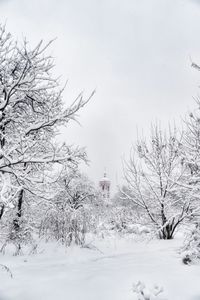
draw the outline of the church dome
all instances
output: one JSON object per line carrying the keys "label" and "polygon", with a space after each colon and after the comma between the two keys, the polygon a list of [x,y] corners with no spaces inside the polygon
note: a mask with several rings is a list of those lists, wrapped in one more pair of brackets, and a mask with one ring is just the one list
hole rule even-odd
{"label": "church dome", "polygon": [[100,180],[100,183],[110,183],[110,181],[106,174],[107,173],[104,173],[104,177]]}

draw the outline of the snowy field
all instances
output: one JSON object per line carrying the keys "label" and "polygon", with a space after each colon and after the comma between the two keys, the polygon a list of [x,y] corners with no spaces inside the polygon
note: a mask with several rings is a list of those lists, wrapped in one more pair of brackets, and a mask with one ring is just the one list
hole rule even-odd
{"label": "snowy field", "polygon": [[182,243],[181,239],[177,239],[169,241],[155,241],[148,242],[125,239],[113,238],[106,241],[95,242],[97,249],[91,249],[72,247],[66,250],[54,244],[47,244],[40,248],[41,253],[30,256],[22,256],[14,257],[8,254],[0,256],[0,263],[7,265],[11,270],[13,274],[13,279],[10,278],[8,273],[4,271],[0,272],[1,283],[0,284],[0,300],[38,300],[42,299],[55,300],[132,300],[137,299],[135,294],[132,291],[132,283],[137,282],[139,280],[144,281],[148,287],[152,287],[155,283],[164,287],[163,298],[170,300],[200,300],[200,266],[187,266],[183,265],[177,250]]}

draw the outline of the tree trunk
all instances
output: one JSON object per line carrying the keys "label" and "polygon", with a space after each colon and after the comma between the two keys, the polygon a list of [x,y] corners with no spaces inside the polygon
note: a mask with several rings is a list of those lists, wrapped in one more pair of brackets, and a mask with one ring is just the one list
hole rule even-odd
{"label": "tree trunk", "polygon": [[167,219],[165,213],[164,205],[162,202],[161,207],[161,212],[162,224],[162,228],[159,233],[159,238],[162,239],[169,240],[167,239],[171,239],[173,238],[174,228],[174,221],[173,219],[171,223],[167,222]]}
{"label": "tree trunk", "polygon": [[[3,125],[3,120],[5,117],[5,113],[2,113],[2,117],[0,121],[0,146],[2,150],[5,145],[5,125]],[[5,206],[2,202],[0,210],[0,221],[2,217],[5,209]],[[2,173],[4,173],[3,171]]]}
{"label": "tree trunk", "polygon": [[5,205],[3,204],[2,203],[0,210],[0,221],[2,217],[5,209]]}
{"label": "tree trunk", "polygon": [[159,238],[161,239],[170,240],[168,239],[173,239],[174,234],[176,226],[174,226],[174,222],[170,222],[172,223],[167,223],[165,226],[164,224],[162,228],[159,232]]}
{"label": "tree trunk", "polygon": [[20,228],[20,219],[22,215],[22,211],[23,199],[24,191],[23,188],[20,192],[18,197],[17,210],[16,218],[13,221],[13,225],[15,230],[18,231]]}

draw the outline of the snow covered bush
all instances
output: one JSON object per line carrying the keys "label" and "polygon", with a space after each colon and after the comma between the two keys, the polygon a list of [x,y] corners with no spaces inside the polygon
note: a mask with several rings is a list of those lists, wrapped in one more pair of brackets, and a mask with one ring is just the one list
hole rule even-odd
{"label": "snow covered bush", "polygon": [[10,277],[13,278],[13,275],[10,269],[5,265],[0,264],[0,269],[1,269],[9,274]]}
{"label": "snow covered bush", "polygon": [[181,249],[182,255],[182,260],[184,264],[187,264],[200,263],[200,224],[198,223],[196,223],[195,227],[191,230],[189,234],[186,236],[183,248]]}
{"label": "snow covered bush", "polygon": [[134,284],[133,285],[133,291],[137,296],[137,300],[164,300],[164,298],[161,298],[160,295],[163,291],[163,288],[156,285],[153,288],[149,289],[146,286],[143,282],[139,281],[138,283]]}
{"label": "snow covered bush", "polygon": [[54,199],[51,201],[51,205],[45,214],[40,227],[40,235],[48,237],[50,239],[52,238],[58,241],[67,246],[71,245],[72,241],[73,242],[78,245],[83,245],[85,242],[85,236],[87,231],[91,230],[91,226],[93,226],[93,218],[91,217],[94,213],[93,209],[95,203],[96,193],[94,188],[92,184],[85,175],[82,174],[77,171],[70,172],[61,177],[59,184],[58,192]]}
{"label": "snow covered bush", "polygon": [[126,215],[127,210],[123,208],[119,207],[113,207],[111,211],[110,209],[110,215],[108,219],[108,223],[110,223],[110,229],[119,232],[124,232],[128,230],[129,220],[127,213]]}
{"label": "snow covered bush", "polygon": [[141,233],[140,227],[139,223],[140,223],[142,217],[142,213],[141,212],[138,208],[133,202],[133,201],[127,198],[125,200],[123,197],[124,193],[129,194],[129,197],[133,196],[129,193],[127,186],[122,186],[121,190],[119,189],[112,199],[112,205],[111,205],[109,214],[107,218],[111,229],[121,233],[124,234],[128,233],[139,234]]}
{"label": "snow covered bush", "polygon": [[151,232],[151,228],[147,226],[143,225],[140,224],[138,218],[134,212],[134,210],[129,207],[113,206],[110,210],[109,216],[108,216],[106,221],[109,229],[110,230],[120,233],[121,235],[130,234],[140,235],[144,234],[148,234]]}

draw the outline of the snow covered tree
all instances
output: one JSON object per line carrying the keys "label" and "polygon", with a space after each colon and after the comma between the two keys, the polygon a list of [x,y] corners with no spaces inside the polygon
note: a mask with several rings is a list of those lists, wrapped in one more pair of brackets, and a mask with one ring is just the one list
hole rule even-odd
{"label": "snow covered tree", "polygon": [[35,48],[30,49],[28,42],[25,39],[22,44],[18,44],[5,29],[5,26],[0,26],[0,220],[6,209],[12,208],[16,208],[16,215],[13,221],[13,227],[16,232],[19,228],[19,219],[22,213],[23,200],[27,192],[37,196],[44,196],[45,191],[44,184],[48,192],[47,185],[50,173],[54,169],[56,164],[77,164],[80,160],[85,159],[85,152],[79,149],[74,149],[64,144],[58,146],[55,142],[54,139],[59,127],[67,125],[69,121],[75,119],[78,111],[85,105],[93,94],[86,101],[81,94],[70,104],[66,108],[63,99],[63,94],[64,88],[60,88],[59,80],[52,76],[52,71],[54,64],[53,60],[46,52],[51,42],[45,45],[41,40]]}
{"label": "snow covered tree", "polygon": [[184,145],[183,154],[183,163],[187,169],[187,175],[185,179],[185,185],[187,185],[192,203],[191,208],[190,206],[191,212],[191,217],[194,217],[196,222],[196,216],[200,216],[200,209],[199,205],[200,195],[200,102],[197,98],[197,103],[198,107],[194,112],[190,113],[188,118],[185,121],[186,126],[183,138],[183,147]]}
{"label": "snow covered tree", "polygon": [[167,133],[161,131],[157,125],[152,128],[151,136],[149,143],[144,139],[139,140],[133,152],[131,153],[130,160],[124,164],[124,176],[128,189],[131,191],[128,193],[124,190],[120,190],[124,198],[129,200],[131,199],[145,214],[147,218],[153,226],[161,239],[169,239],[173,238],[175,230],[182,221],[187,217],[190,212],[191,202],[187,195],[188,188],[184,186],[184,177],[187,171],[185,166],[182,162],[182,143],[175,129],[171,130]]}
{"label": "snow covered tree", "polygon": [[94,225],[94,221],[92,217],[96,199],[96,192],[93,185],[86,176],[82,174],[77,170],[70,171],[68,172],[64,172],[59,181],[59,188],[57,188],[57,193],[52,201],[51,200],[50,206],[45,215],[43,219],[41,224],[40,231],[41,235],[48,236],[49,238],[53,238],[68,246],[73,242],[78,245],[83,245],[85,241],[85,235],[92,225]]}
{"label": "snow covered tree", "polygon": [[[185,122],[186,127],[184,134],[184,153],[183,162],[187,168],[188,173],[185,182],[187,184],[190,194],[192,204],[190,210],[191,214],[190,217],[190,221],[194,223],[194,227],[186,237],[184,245],[182,250],[183,254],[183,262],[186,264],[194,263],[200,260],[200,207],[199,203],[200,197],[200,101],[198,97],[196,100],[197,105],[197,109],[190,113]],[[197,64],[193,63],[192,62],[192,67],[196,68],[199,72],[200,68]]]}

